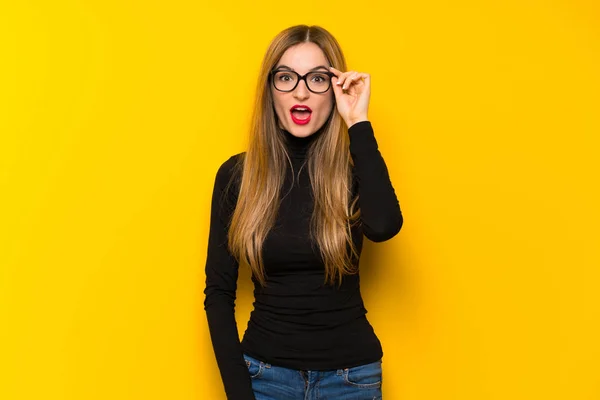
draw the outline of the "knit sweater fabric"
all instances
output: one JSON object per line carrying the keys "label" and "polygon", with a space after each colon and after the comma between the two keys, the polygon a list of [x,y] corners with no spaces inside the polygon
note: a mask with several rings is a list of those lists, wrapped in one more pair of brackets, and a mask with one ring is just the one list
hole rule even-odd
{"label": "knit sweater fabric", "polygon": [[[212,344],[228,400],[255,400],[243,353],[277,366],[301,370],[333,370],[361,365],[379,360],[383,355],[382,346],[366,316],[367,312],[360,291],[360,273],[344,275],[341,286],[324,283],[324,261],[315,242],[309,236],[309,224],[314,202],[308,171],[307,159],[309,146],[322,132],[317,132],[305,138],[297,137],[281,129],[293,167],[287,170],[275,226],[267,236],[263,246],[263,256],[267,285],[263,288],[254,276],[254,308],[243,337],[240,342],[234,312],[239,264],[227,248],[228,227],[239,194],[239,184],[228,185],[234,173],[233,166],[244,153],[235,154],[221,164],[217,172],[212,196],[211,215],[206,266],[205,308]],[[363,246],[363,236],[374,242],[383,242],[395,236],[404,224],[399,202],[389,176],[386,164],[379,150],[371,122],[361,121],[349,127],[350,153],[354,162],[352,192],[359,195],[360,221],[350,231],[359,256]]]}

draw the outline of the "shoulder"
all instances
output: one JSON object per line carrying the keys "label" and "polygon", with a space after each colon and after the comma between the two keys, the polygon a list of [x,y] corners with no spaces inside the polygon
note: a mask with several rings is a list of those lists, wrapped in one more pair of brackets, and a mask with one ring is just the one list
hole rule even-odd
{"label": "shoulder", "polygon": [[243,157],[245,156],[245,152],[241,152],[233,155],[229,157],[229,158],[222,162],[217,171],[217,177],[221,177],[225,178],[230,177],[234,174],[240,163],[243,162]]}
{"label": "shoulder", "polygon": [[242,152],[233,155],[221,163],[216,173],[215,182],[215,186],[217,186],[223,190],[232,184],[240,180],[233,178],[239,178],[241,171],[243,167],[243,160],[246,152]]}

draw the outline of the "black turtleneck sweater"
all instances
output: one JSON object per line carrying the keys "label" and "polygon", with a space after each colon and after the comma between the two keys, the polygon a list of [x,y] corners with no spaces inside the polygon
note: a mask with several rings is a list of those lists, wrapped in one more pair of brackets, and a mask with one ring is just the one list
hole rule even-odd
{"label": "black turtleneck sweater", "polygon": [[[324,284],[324,264],[318,249],[312,248],[308,233],[313,202],[307,166],[299,168],[304,164],[309,146],[319,132],[305,138],[299,138],[286,131],[282,131],[297,179],[288,171],[282,194],[282,200],[275,226],[266,238],[263,249],[264,262],[268,285],[263,289],[253,275],[255,303],[244,336],[240,343],[234,313],[238,272],[238,263],[227,248],[227,227],[236,204],[239,185],[232,185],[226,190],[228,182],[232,176],[234,164],[243,153],[233,155],[221,165],[217,172],[213,192],[206,269],[205,307],[214,351],[228,400],[254,400],[251,381],[243,353],[274,365],[300,370],[328,370],[353,367],[379,360],[383,355],[381,344],[368,320],[361,295],[359,274],[345,276],[341,286]],[[371,123],[364,120],[349,127],[350,152],[353,159],[354,193],[358,190],[362,221],[353,228],[352,235],[359,254],[362,249],[363,235],[375,242],[382,242],[392,238],[399,232],[403,223],[403,216],[383,158],[380,154]]]}

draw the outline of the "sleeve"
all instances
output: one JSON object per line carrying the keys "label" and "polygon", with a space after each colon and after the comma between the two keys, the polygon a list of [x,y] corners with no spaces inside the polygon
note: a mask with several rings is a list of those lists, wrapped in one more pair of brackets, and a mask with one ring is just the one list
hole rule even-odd
{"label": "sleeve", "polygon": [[255,400],[248,368],[245,362],[235,319],[235,306],[238,272],[238,262],[229,251],[227,245],[227,236],[228,224],[233,205],[232,196],[224,192],[230,176],[230,168],[232,157],[219,168],[216,177],[212,197],[209,234],[207,256],[205,269],[206,279],[204,308],[206,312],[210,335],[215,355],[228,400]]}
{"label": "sleeve", "polygon": [[350,151],[354,164],[353,174],[357,181],[363,233],[368,239],[374,242],[382,242],[393,238],[400,230],[403,224],[403,218],[399,202],[391,182],[386,164],[379,150],[372,126],[370,121],[362,121],[352,125],[348,130],[350,141]]}

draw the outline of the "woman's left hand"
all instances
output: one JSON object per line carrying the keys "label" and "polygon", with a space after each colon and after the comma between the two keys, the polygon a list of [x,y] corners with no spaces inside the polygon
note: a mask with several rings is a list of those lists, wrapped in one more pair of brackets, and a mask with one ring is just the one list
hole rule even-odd
{"label": "woman's left hand", "polygon": [[332,78],[332,85],[336,101],[338,111],[348,126],[349,127],[358,122],[364,121],[368,120],[368,106],[370,98],[370,75],[367,73],[361,73],[354,71],[342,72],[330,66],[330,70],[337,76]]}

